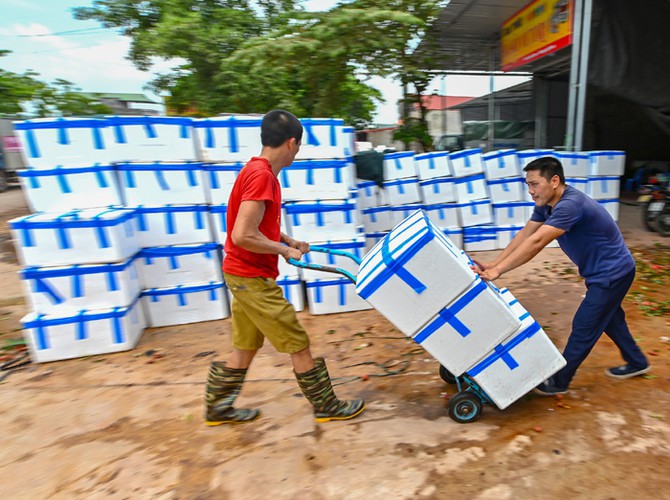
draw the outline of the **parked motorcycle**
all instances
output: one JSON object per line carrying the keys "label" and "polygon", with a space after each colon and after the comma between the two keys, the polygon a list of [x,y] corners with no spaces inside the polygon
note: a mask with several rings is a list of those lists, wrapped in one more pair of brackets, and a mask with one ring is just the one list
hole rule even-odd
{"label": "parked motorcycle", "polygon": [[641,204],[643,225],[647,230],[656,231],[665,236],[670,236],[670,191],[667,176],[660,175],[649,179],[651,182],[640,187],[638,191],[639,195],[637,201]]}

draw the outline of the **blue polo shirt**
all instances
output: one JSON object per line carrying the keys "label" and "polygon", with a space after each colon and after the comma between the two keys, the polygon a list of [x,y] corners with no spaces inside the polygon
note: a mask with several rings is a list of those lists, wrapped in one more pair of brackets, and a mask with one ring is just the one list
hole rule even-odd
{"label": "blue polo shirt", "polygon": [[613,281],[623,277],[635,268],[635,262],[623,239],[621,232],[610,214],[599,203],[573,187],[567,185],[562,196],[553,209],[549,206],[535,207],[531,220],[549,225],[565,231],[557,240],[561,248],[578,267],[580,275],[585,278],[587,284],[601,284],[607,286]]}

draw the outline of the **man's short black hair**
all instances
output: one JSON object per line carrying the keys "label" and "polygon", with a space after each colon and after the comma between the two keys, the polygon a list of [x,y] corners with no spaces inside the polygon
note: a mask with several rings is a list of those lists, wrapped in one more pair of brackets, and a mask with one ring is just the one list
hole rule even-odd
{"label": "man's short black hair", "polygon": [[565,184],[564,170],[560,161],[554,157],[549,156],[545,156],[532,161],[523,168],[524,172],[533,171],[539,171],[542,177],[549,181],[556,175],[558,176],[561,184]]}
{"label": "man's short black hair", "polygon": [[291,138],[294,138],[298,144],[302,141],[303,128],[298,118],[293,114],[287,111],[279,109],[275,109],[265,114],[262,120],[261,129],[261,142],[263,146],[272,147],[279,147]]}

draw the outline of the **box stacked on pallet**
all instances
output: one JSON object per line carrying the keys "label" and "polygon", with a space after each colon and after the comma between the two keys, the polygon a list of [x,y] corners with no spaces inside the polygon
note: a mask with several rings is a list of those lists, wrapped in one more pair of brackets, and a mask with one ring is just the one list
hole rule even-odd
{"label": "box stacked on pallet", "polygon": [[116,164],[125,204],[136,210],[136,237],[141,250],[139,258],[143,287],[142,298],[150,326],[155,327],[221,319],[230,315],[228,301],[221,274],[219,253],[211,248],[214,243],[204,170],[196,140],[192,120],[187,118],[141,117],[114,117],[109,120],[117,140],[114,152],[117,159],[127,159]]}
{"label": "box stacked on pallet", "polygon": [[392,230],[365,256],[358,273],[357,291],[401,331],[416,341],[454,375],[459,376],[465,373],[472,377],[499,408],[504,408],[553,374],[566,363],[536,323],[529,327],[520,319],[521,315],[508,304],[498,290],[475,275],[470,268],[470,259],[451,242],[423,211],[417,211]]}
{"label": "box stacked on pallet", "polygon": [[534,203],[526,198],[525,180],[520,169],[519,159],[516,150],[507,149],[488,152],[482,156],[492,204],[496,243],[496,248],[505,248],[516,234],[526,223],[532,211]]}
{"label": "box stacked on pallet", "polygon": [[588,153],[589,163],[589,175],[587,184],[586,193],[605,207],[615,221],[618,221],[619,211],[620,181],[620,177],[624,174],[625,166],[625,153],[622,151],[591,151]]}
{"label": "box stacked on pallet", "polygon": [[491,250],[497,248],[497,233],[494,228],[492,206],[486,183],[486,179],[481,149],[476,148],[454,152],[449,155],[455,180],[456,197],[458,205],[458,213],[460,225],[463,229],[463,247],[466,251],[485,250]]}
{"label": "box stacked on pallet", "polygon": [[[299,155],[291,166],[282,170],[279,176],[285,208],[287,233],[295,239],[307,242],[311,245],[346,251],[362,257],[365,241],[361,231],[355,196],[355,170],[351,156],[352,150],[351,132],[346,132],[341,120],[331,119],[301,119],[304,128],[303,143]],[[289,265],[280,258],[280,276],[277,282],[285,288],[285,294],[299,311],[303,280],[305,284],[309,311],[313,314],[322,314],[369,309],[369,305],[355,293],[355,284],[338,274],[302,269]],[[306,262],[344,268],[356,275],[357,265],[346,257],[314,252],[306,254],[302,259]]]}
{"label": "box stacked on pallet", "polygon": [[111,150],[113,143],[112,130],[104,119],[62,119],[30,120],[14,124],[24,147],[25,162],[29,169],[19,172],[24,193],[33,214],[9,221],[22,267],[20,273],[31,312],[22,319],[25,335],[33,360],[39,362],[58,360],[130,349],[135,346],[145,326],[144,316],[137,303],[141,289],[134,257],[138,249],[133,230],[134,212],[120,206],[122,201],[112,162]]}

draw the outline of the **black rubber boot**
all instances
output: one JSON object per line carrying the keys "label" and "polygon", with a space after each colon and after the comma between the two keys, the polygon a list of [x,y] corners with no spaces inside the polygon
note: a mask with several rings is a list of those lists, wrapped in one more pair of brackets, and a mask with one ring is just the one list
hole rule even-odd
{"label": "black rubber boot", "polygon": [[227,423],[236,424],[252,421],[259,417],[260,411],[256,409],[236,409],[232,406],[241,389],[248,369],[234,369],[226,367],[225,362],[213,362],[211,364],[206,389],[206,407],[205,418],[207,426],[215,426]]}
{"label": "black rubber boot", "polygon": [[295,374],[301,391],[314,407],[314,414],[317,422],[326,422],[332,420],[345,420],[353,418],[363,412],[365,405],[364,400],[338,400],[334,393],[330,377],[324,359],[321,357],[315,359],[315,367],[307,372],[299,374]]}

